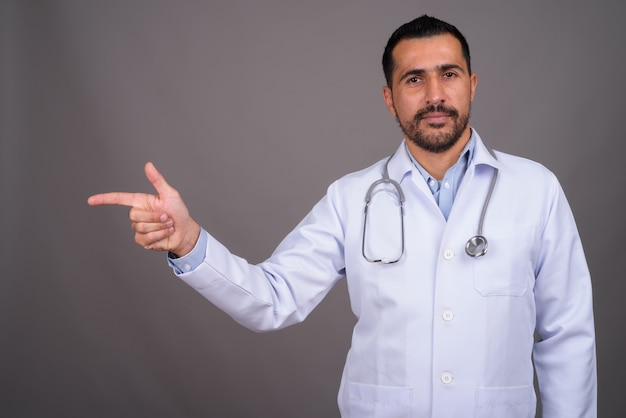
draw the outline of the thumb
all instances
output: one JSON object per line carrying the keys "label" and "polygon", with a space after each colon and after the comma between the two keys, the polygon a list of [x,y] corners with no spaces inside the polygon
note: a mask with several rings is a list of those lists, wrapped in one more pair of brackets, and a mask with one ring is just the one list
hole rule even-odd
{"label": "thumb", "polygon": [[159,195],[169,194],[174,190],[167,182],[160,172],[156,168],[152,162],[147,162],[144,169],[147,178],[153,186]]}

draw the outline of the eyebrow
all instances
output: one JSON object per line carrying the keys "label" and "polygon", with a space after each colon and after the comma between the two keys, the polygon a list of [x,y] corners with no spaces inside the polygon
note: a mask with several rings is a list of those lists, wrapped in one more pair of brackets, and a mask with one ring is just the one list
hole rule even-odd
{"label": "eyebrow", "polygon": [[[409,77],[414,76],[420,76],[426,74],[427,70],[419,68],[415,68],[407,71],[401,76],[399,80],[401,81]],[[464,73],[466,72],[464,68],[457,64],[443,64],[434,68],[439,72],[443,72],[454,69],[458,70]]]}

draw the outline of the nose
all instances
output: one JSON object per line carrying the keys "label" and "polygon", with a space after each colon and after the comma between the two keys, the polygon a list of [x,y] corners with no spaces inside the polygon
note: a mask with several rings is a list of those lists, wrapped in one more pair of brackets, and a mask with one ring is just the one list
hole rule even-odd
{"label": "nose", "polygon": [[445,97],[443,87],[440,82],[441,81],[434,79],[436,80],[431,80],[427,83],[426,94],[426,105],[437,105],[445,103]]}

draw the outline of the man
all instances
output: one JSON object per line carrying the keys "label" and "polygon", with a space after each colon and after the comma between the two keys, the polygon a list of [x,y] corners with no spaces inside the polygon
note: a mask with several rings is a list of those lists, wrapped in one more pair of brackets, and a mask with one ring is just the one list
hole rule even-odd
{"label": "man", "polygon": [[[333,183],[324,197],[265,262],[253,266],[229,252],[193,220],[179,195],[149,162],[145,173],[159,194],[109,193],[89,197],[90,205],[115,204],[131,206],[130,216],[137,243],[148,249],[169,251],[168,261],[178,276],[240,323],[254,330],[273,330],[302,321],[340,278],[347,278],[352,308],[358,319],[340,385],[339,406],[343,417],[535,417],[536,397],[533,388],[533,359],[538,380],[544,418],[596,416],[596,381],[595,344],[590,276],[572,214],[555,175],[537,163],[488,149],[469,124],[470,107],[476,93],[477,75],[471,72],[469,48],[463,35],[453,26],[425,15],[400,27],[389,40],[382,60],[387,83],[382,92],[387,107],[399,123],[405,137],[395,154],[362,171],[348,175]],[[364,212],[364,196],[370,202]]]}

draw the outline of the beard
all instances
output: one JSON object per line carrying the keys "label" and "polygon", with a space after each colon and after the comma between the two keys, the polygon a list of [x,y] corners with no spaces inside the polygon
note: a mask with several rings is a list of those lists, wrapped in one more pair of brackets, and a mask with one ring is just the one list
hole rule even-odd
{"label": "beard", "polygon": [[[433,153],[442,153],[453,147],[458,141],[468,125],[469,119],[469,113],[461,115],[455,108],[449,107],[440,104],[429,106],[420,110],[414,115],[413,120],[405,125],[396,117],[401,128],[405,136],[416,145],[426,151]],[[451,117],[453,121],[452,131],[439,131],[429,134],[419,127],[422,120],[425,115],[434,112],[445,113]],[[437,123],[428,123],[431,128],[439,129],[443,128],[445,124]]]}

